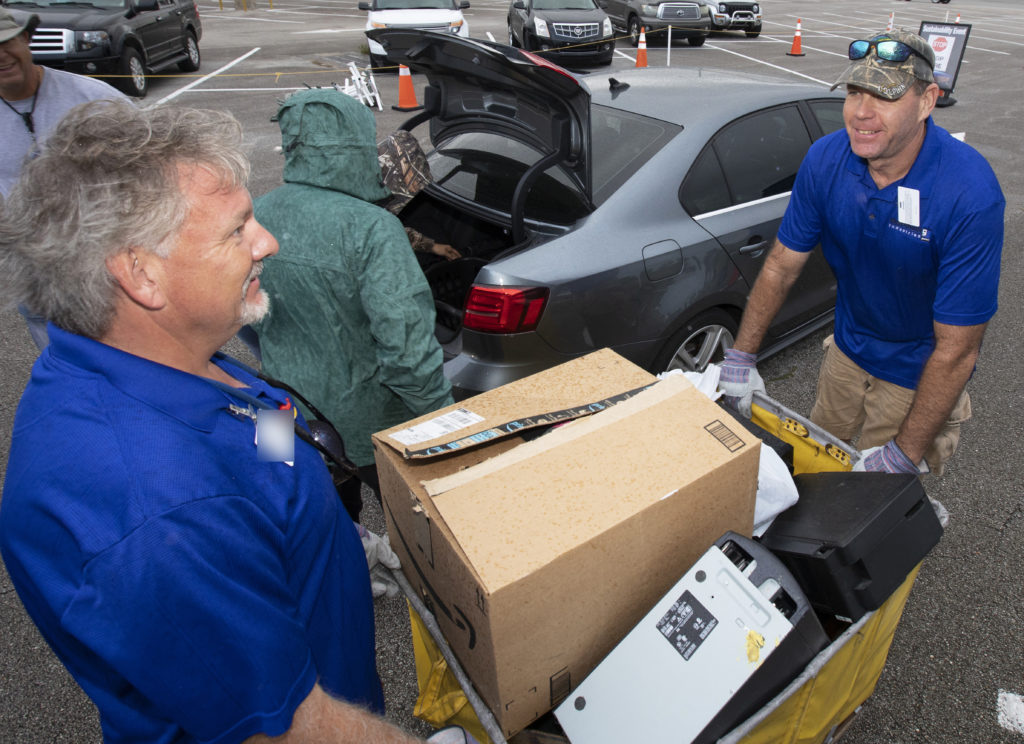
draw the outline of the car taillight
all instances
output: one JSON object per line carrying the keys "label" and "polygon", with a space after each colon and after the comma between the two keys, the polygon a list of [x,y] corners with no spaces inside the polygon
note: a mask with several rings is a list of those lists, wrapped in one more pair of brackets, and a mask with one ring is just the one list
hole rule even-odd
{"label": "car taillight", "polygon": [[534,330],[538,324],[548,297],[548,288],[527,288],[489,287],[473,285],[467,299],[463,322],[464,328],[485,332],[498,333],[514,333]]}

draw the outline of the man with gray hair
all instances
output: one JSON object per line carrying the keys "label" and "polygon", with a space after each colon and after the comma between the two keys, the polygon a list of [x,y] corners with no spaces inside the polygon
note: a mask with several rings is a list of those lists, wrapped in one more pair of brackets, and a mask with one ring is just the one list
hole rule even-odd
{"label": "man with gray hair", "polygon": [[753,389],[765,390],[756,369],[756,354],[768,327],[813,249],[820,244],[838,285],[834,336],[828,338],[810,419],[843,440],[855,440],[864,455],[856,468],[874,471],[916,473],[926,465],[937,474],[958,446],[961,423],[970,417],[970,402],[965,386],[973,372],[987,322],[996,312],[1005,201],[993,171],[980,154],[935,124],[930,116],[940,91],[933,78],[934,52],[925,39],[902,28],[849,44],[850,65],[832,88],[845,84],[847,93],[843,111],[845,128],[815,141],[801,166],[775,243],[751,292],[734,345],[721,368],[720,389],[748,412]]}
{"label": "man with gray hair", "polygon": [[[255,742],[259,741],[416,742],[380,718],[384,701],[376,669],[371,591],[362,542],[341,504],[320,454],[302,435],[305,423],[285,394],[217,350],[245,323],[257,321],[268,309],[259,278],[263,259],[277,251],[277,241],[254,219],[238,122],[226,113],[164,107],[141,110],[120,101],[77,106],[55,130],[40,156],[28,164],[0,214],[0,299],[25,300],[50,320],[51,343],[37,361],[18,409],[0,511],[0,550],[18,595],[50,646],[98,707],[105,742]],[[272,425],[273,452],[256,431]]]}

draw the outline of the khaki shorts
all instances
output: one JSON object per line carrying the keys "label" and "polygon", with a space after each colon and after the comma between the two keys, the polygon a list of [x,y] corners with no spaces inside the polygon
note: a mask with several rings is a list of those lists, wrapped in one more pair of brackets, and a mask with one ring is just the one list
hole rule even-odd
{"label": "khaki shorts", "polygon": [[[843,440],[853,443],[861,450],[884,444],[896,435],[912,404],[915,391],[877,378],[864,371],[835,345],[831,334],[823,343],[825,353],[818,379],[816,400],[810,416],[811,421]],[[933,474],[941,475],[944,464],[954,453],[959,443],[961,424],[971,418],[970,398],[965,389],[961,394],[947,421],[925,454],[925,459]]]}

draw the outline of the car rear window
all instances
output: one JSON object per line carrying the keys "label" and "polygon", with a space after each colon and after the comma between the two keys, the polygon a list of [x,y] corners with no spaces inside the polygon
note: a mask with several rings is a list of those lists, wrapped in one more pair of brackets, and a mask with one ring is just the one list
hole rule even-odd
{"label": "car rear window", "polygon": [[[439,144],[430,155],[431,172],[437,185],[461,197],[502,213],[509,214],[516,185],[528,168],[543,156],[539,150],[502,134],[486,132],[460,133]],[[600,204],[679,131],[678,127],[664,122],[595,105],[592,109],[592,186],[595,205]],[[561,167],[553,166],[535,183],[526,201],[526,219],[559,224],[570,224],[589,214],[588,200]]]}

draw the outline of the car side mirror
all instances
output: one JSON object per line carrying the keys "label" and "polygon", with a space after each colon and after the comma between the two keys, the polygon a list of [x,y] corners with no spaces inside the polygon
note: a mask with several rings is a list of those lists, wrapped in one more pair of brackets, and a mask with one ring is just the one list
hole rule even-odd
{"label": "car side mirror", "polygon": [[371,11],[371,3],[364,1],[360,1],[357,6],[359,10],[367,11]]}
{"label": "car side mirror", "polygon": [[524,0],[514,0],[513,7],[517,9],[523,10],[527,9]]}
{"label": "car side mirror", "polygon": [[155,11],[159,10],[159,0],[132,0],[129,7],[132,15],[146,11]]}
{"label": "car side mirror", "polygon": [[469,8],[470,4],[469,0],[460,0],[459,7],[460,10],[464,10]]}

